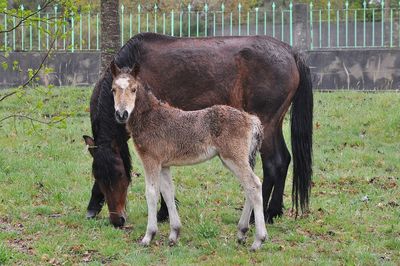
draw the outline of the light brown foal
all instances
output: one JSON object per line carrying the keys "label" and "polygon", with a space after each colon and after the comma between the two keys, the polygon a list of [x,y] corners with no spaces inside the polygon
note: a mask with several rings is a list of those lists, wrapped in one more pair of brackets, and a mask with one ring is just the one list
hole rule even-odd
{"label": "light brown foal", "polygon": [[181,226],[180,220],[174,200],[175,196],[174,187],[170,171],[170,166],[175,166],[196,164],[210,159],[218,155],[222,162],[232,173],[238,177],[246,195],[245,204],[238,225],[237,237],[240,242],[244,242],[246,233],[249,227],[250,212],[254,209],[256,233],[254,242],[251,247],[252,251],[260,248],[267,235],[264,219],[261,183],[258,177],[253,172],[256,154],[260,147],[263,136],[261,122],[257,117],[228,106],[218,105],[198,111],[184,111],[160,102],[146,87],[138,77],[139,65],[135,65],[132,70],[125,68],[121,70],[113,62],[111,67],[113,78],[112,89],[114,97],[116,120],[121,123],[126,123],[126,127],[132,138],[138,155],[144,167],[146,188],[146,197],[148,208],[148,221],[146,233],[141,242],[145,246],[149,245],[158,229],[157,225],[156,210],[160,190],[164,198],[168,209],[170,220],[170,230],[169,241],[170,245],[174,245],[177,240]]}

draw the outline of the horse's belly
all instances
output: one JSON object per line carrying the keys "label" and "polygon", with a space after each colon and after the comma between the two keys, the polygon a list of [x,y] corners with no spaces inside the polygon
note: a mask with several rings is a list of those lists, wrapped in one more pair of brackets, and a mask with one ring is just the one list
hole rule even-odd
{"label": "horse's belly", "polygon": [[217,149],[214,147],[206,147],[208,148],[201,150],[203,151],[197,152],[194,148],[193,152],[186,153],[178,155],[172,156],[172,158],[167,159],[163,164],[163,166],[180,166],[197,164],[205,161],[209,160],[217,155]]}

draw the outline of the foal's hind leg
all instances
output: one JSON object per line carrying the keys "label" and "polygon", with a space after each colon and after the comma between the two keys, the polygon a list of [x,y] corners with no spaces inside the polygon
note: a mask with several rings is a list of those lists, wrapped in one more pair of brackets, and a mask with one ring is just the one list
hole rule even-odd
{"label": "foal's hind leg", "polygon": [[169,244],[170,246],[175,245],[180,232],[181,224],[179,216],[177,210],[174,197],[175,197],[175,191],[173,182],[169,167],[167,168],[163,168],[161,172],[161,183],[160,188],[163,198],[164,196],[165,204],[167,205],[168,211],[170,218],[170,229]]}
{"label": "foal's hind leg", "polygon": [[[267,238],[267,233],[265,225],[263,209],[262,193],[261,186],[261,182],[259,178],[254,174],[248,162],[248,158],[238,161],[234,161],[226,159],[221,156],[221,159],[228,168],[239,178],[240,182],[245,190],[246,198],[245,206],[242,212],[242,216],[239,222],[238,227],[238,237],[242,237],[242,234],[248,226],[248,222],[250,218],[251,208],[252,206],[254,210],[255,224],[256,229],[255,239],[251,247],[253,251],[260,248],[262,244]],[[251,207],[249,208],[250,203]]]}
{"label": "foal's hind leg", "polygon": [[237,234],[238,242],[242,244],[245,243],[246,239],[246,234],[249,228],[249,226],[250,214],[253,208],[251,203],[248,197],[246,195],[245,203],[238,225],[238,230]]}

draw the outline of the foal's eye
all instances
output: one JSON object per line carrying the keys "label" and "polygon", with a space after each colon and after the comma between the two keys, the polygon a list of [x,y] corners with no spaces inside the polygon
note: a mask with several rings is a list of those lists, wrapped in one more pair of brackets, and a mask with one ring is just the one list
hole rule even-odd
{"label": "foal's eye", "polygon": [[136,88],[132,88],[131,91],[132,93],[136,92]]}

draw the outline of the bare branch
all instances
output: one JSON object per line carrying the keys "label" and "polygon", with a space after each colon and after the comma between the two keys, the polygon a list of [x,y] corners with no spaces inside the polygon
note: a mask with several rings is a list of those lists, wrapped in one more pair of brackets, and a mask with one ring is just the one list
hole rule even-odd
{"label": "bare branch", "polygon": [[[53,49],[54,44],[56,40],[56,38],[53,38],[52,42],[48,50],[42,60],[39,66],[34,72],[32,76],[22,85],[18,88],[21,89],[22,89],[26,87],[38,74],[42,68],[45,62],[52,51]],[[17,93],[17,90],[15,90],[5,95],[0,98],[0,102],[9,97]],[[57,30],[56,35],[57,36],[59,30]]]}
{"label": "bare branch", "polygon": [[5,33],[11,32],[12,31],[19,27],[23,22],[27,20],[31,17],[35,15],[48,7],[51,3],[55,1],[56,0],[50,0],[44,4],[43,7],[42,7],[34,12],[26,16],[21,18],[16,25],[8,29],[0,31],[0,34]]}
{"label": "bare branch", "polygon": [[48,125],[55,124],[62,122],[64,120],[70,116],[68,115],[66,116],[59,119],[60,120],[50,121],[46,121],[40,120],[30,117],[26,115],[16,114],[12,115],[10,115],[5,117],[1,119],[0,118],[0,123],[8,119],[15,118],[27,119],[31,121],[31,122],[35,122]]}

